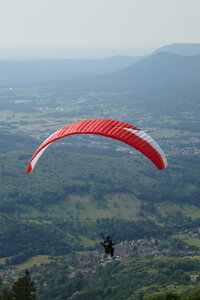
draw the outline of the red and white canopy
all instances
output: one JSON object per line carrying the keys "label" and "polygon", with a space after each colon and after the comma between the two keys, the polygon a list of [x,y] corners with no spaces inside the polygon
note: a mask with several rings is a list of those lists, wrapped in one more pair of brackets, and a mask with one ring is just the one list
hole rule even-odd
{"label": "red and white canopy", "polygon": [[127,144],[132,147],[138,150],[148,158],[155,164],[158,169],[164,169],[167,165],[167,161],[165,155],[163,151],[157,143],[148,135],[143,131],[136,127],[127,123],[122,122],[114,120],[106,119],[90,119],[76,122],[72,124],[67,125],[54,133],[47,138],[40,146],[33,155],[30,161],[27,169],[27,173],[32,171],[41,155],[51,143],[59,139],[66,137],[70,135],[79,134],[91,134],[100,135],[115,139]]}

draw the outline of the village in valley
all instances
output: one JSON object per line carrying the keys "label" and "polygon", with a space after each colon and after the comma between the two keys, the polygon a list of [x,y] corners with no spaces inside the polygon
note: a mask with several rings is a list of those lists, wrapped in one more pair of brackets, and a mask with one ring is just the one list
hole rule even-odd
{"label": "village in valley", "polygon": [[[53,256],[49,257],[49,263],[44,263],[31,265],[31,258],[29,263],[27,263],[34,279],[37,282],[42,274],[46,273],[57,272],[61,267],[65,269],[67,279],[68,278],[75,278],[79,273],[85,278],[90,278],[94,276],[98,267],[101,266],[103,267],[114,261],[121,261],[130,258],[155,258],[172,256],[177,257],[200,257],[200,228],[193,228],[195,229],[185,230],[184,233],[180,233],[180,237],[186,243],[179,244],[180,240],[172,236],[167,241],[158,239],[153,237],[127,241],[127,240],[116,243],[114,257],[105,254],[100,245],[98,250],[94,250],[81,252],[76,252],[62,256],[55,257]],[[3,263],[0,267],[0,274],[2,282],[6,284],[12,284],[15,277],[26,271],[19,266],[10,266]],[[48,286],[46,282],[43,282],[44,286]],[[41,257],[41,263],[42,261],[42,255]]]}

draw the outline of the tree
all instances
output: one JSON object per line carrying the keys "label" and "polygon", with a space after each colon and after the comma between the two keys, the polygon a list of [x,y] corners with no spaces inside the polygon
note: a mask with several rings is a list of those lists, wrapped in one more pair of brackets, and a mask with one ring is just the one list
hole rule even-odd
{"label": "tree", "polygon": [[3,288],[2,295],[0,298],[0,300],[13,300],[13,298],[9,289],[5,288],[4,290]]}
{"label": "tree", "polygon": [[199,290],[197,291],[196,291],[189,295],[189,296],[183,299],[187,300],[199,300],[200,298],[200,290]]}
{"label": "tree", "polygon": [[145,298],[145,300],[181,300],[180,296],[174,293],[168,292],[164,294],[155,295]]}
{"label": "tree", "polygon": [[18,280],[14,282],[14,283],[11,289],[11,295],[13,300],[37,300],[35,290],[34,283],[31,279],[30,272],[27,270],[26,270],[24,275],[18,278]]}

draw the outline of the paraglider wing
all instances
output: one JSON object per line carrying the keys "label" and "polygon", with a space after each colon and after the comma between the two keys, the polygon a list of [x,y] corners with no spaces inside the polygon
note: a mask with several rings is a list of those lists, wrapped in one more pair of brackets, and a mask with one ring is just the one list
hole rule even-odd
{"label": "paraglider wing", "polygon": [[122,122],[114,120],[106,119],[90,119],[76,122],[72,124],[66,126],[57,131],[48,137],[40,146],[36,151],[32,157],[30,161],[27,169],[27,173],[31,172],[42,154],[51,143],[57,140],[71,135],[78,134],[92,134],[104,136],[118,140],[127,144],[139,151],[147,157],[155,164],[158,169],[164,169],[167,165],[167,161],[164,153],[157,143],[148,135],[143,131],[136,127],[127,123]]}

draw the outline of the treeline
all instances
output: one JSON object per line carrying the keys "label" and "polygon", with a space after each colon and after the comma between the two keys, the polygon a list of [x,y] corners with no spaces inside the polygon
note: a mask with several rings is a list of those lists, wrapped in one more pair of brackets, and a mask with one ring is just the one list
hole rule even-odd
{"label": "treeline", "polygon": [[161,238],[165,238],[171,234],[173,233],[168,228],[164,227],[158,225],[154,222],[150,220],[146,220],[132,221],[122,219],[114,218],[103,218],[101,219],[97,219],[96,223],[99,232],[103,232],[109,234],[113,234],[115,238],[121,241],[122,240],[130,240],[142,238],[148,238],[152,237]]}
{"label": "treeline", "polygon": [[148,297],[142,298],[142,297],[139,299],[150,300],[196,300],[200,299],[200,290],[196,290],[198,291],[192,292],[189,296],[185,297],[182,297],[176,293],[170,292],[154,295]]}
{"label": "treeline", "polygon": [[159,217],[159,222],[165,225],[169,232],[171,232],[170,231],[174,233],[187,230],[190,229],[192,229],[200,227],[200,218],[193,219],[190,217],[184,215],[179,211],[177,212],[170,212],[166,214],[166,216]]}

